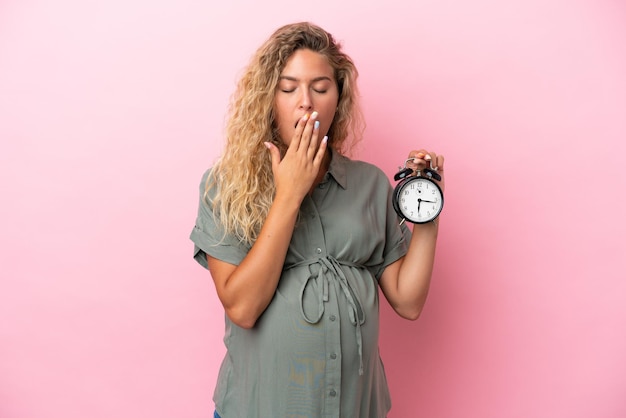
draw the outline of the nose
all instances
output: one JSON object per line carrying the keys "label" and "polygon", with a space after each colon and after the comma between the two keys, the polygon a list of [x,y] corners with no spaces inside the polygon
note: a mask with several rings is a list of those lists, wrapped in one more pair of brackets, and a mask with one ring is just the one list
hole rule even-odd
{"label": "nose", "polygon": [[305,111],[309,111],[309,110],[313,109],[313,105],[312,98],[310,93],[307,89],[303,89],[300,97],[299,104],[299,108]]}

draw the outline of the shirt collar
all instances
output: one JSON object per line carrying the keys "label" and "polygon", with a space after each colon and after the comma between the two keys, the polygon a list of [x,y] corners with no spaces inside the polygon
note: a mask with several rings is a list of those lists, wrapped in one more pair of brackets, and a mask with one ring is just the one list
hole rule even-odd
{"label": "shirt collar", "polygon": [[343,189],[347,189],[347,167],[349,160],[348,158],[335,151],[330,151],[332,152],[332,156],[328,171],[328,172],[334,179]]}

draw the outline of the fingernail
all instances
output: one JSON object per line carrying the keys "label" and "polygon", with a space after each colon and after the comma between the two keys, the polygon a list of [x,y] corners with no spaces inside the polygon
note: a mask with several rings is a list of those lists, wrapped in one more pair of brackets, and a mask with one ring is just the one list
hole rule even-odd
{"label": "fingernail", "polygon": [[416,158],[423,159],[425,155],[426,154],[420,153],[419,152],[416,156]]}
{"label": "fingernail", "polygon": [[320,124],[320,123],[319,121],[315,121],[314,125],[314,129],[318,129]]}
{"label": "fingernail", "polygon": [[432,158],[429,154],[424,157],[425,160],[430,161]]}
{"label": "fingernail", "polygon": [[322,143],[326,143],[328,140],[328,136],[324,136],[322,140]]}
{"label": "fingernail", "polygon": [[316,111],[315,111],[311,114],[311,118],[314,119],[318,116],[318,112]]}
{"label": "fingernail", "polygon": [[267,146],[265,147],[269,149],[271,148],[271,144],[268,142],[264,142],[264,145]]}
{"label": "fingernail", "polygon": [[307,121],[309,117],[309,116],[310,115],[306,114],[302,117],[302,121]]}

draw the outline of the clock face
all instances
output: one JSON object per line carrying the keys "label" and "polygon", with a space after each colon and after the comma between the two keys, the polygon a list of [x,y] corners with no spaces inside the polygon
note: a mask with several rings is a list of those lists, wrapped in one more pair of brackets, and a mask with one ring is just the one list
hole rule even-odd
{"label": "clock face", "polygon": [[437,217],[443,208],[443,196],[441,190],[435,182],[423,177],[411,177],[398,184],[394,198],[394,207],[400,216],[413,223],[425,223],[431,221]]}

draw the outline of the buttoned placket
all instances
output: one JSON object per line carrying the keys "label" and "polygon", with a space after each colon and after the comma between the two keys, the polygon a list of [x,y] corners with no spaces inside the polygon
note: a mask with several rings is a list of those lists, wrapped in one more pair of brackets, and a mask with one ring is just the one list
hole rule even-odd
{"label": "buttoned placket", "polygon": [[[341,390],[341,322],[339,317],[338,298],[336,286],[329,286],[327,279],[317,284],[322,286],[320,304],[318,312],[320,317],[308,319],[303,310],[302,314],[307,322],[314,323],[324,321],[325,349],[324,407],[324,417],[331,418],[338,418],[340,412]],[[322,258],[326,256],[327,252],[322,223],[316,206],[312,198],[306,197],[302,206],[303,213],[308,214],[308,231],[310,235],[309,242],[315,258]],[[326,183],[322,183],[317,187],[322,191]],[[320,264],[320,273],[324,267]]]}
{"label": "buttoned placket", "polygon": [[[301,312],[305,320],[311,324],[323,322],[325,338],[325,376],[324,399],[324,417],[338,417],[340,412],[341,394],[341,368],[342,362],[341,339],[341,321],[339,317],[339,292],[347,299],[350,320],[355,327],[355,336],[358,349],[360,366],[358,374],[363,374],[362,343],[361,326],[365,320],[360,302],[351,287],[342,269],[342,265],[360,267],[350,262],[337,260],[327,253],[323,227],[318,211],[313,198],[307,196],[303,201],[301,214],[307,218],[308,243],[315,257],[298,263],[290,267],[308,265],[310,269],[314,264],[320,268],[316,271],[309,270],[311,274],[301,289]],[[316,283],[318,303],[318,314],[310,319],[305,312],[303,304],[304,293],[312,281]],[[323,182],[318,187],[317,198],[322,198],[327,191],[328,182]]]}

